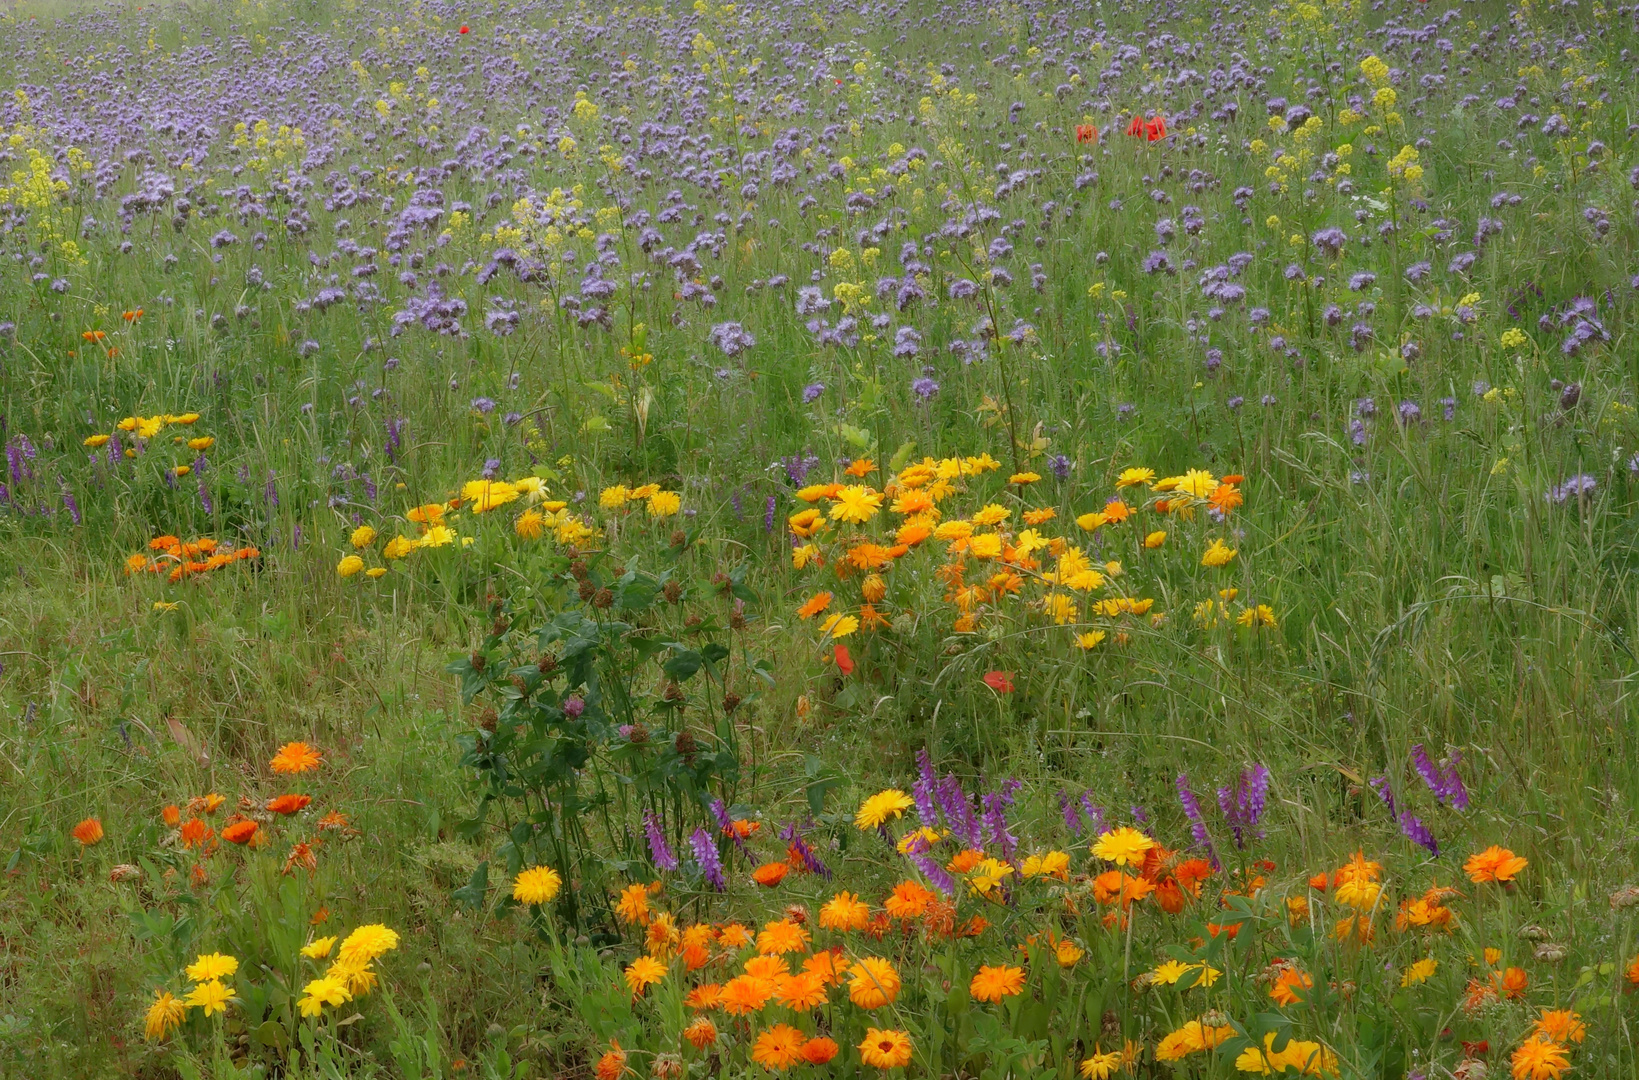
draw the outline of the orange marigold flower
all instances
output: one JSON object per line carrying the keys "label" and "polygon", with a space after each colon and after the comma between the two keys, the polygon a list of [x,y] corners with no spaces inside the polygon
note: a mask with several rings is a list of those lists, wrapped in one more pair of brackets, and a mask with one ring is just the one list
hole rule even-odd
{"label": "orange marigold flower", "polygon": [[179,807],[173,804],[164,807],[161,812],[162,820],[168,827],[175,828],[180,824],[181,818],[181,812]]}
{"label": "orange marigold flower", "polygon": [[318,751],[304,742],[297,741],[284,744],[269,763],[273,772],[283,774],[297,774],[315,769],[321,764],[321,757]]}
{"label": "orange marigold flower", "polygon": [[779,1023],[759,1035],[751,1049],[751,1060],[775,1071],[781,1071],[803,1060],[802,1049],[807,1037],[800,1031],[786,1023]]}
{"label": "orange marigold flower", "polygon": [[862,929],[868,924],[870,917],[869,906],[849,892],[844,891],[837,894],[821,908],[818,919],[820,928],[843,932]]}
{"label": "orange marigold flower", "polygon": [[805,1010],[817,1007],[827,1000],[825,981],[815,973],[805,971],[783,976],[775,980],[774,998],[781,1005],[797,1010]]}
{"label": "orange marigold flower", "polygon": [[772,995],[775,987],[773,981],[748,975],[739,975],[722,986],[720,1001],[722,1007],[731,1016],[743,1016],[762,1010]]}
{"label": "orange marigold flower", "polygon": [[866,957],[859,960],[850,970],[849,996],[853,1003],[867,1009],[874,1009],[892,1003],[898,996],[901,986],[901,980],[897,971],[889,961],[875,957]]}
{"label": "orange marigold flower", "polygon": [[926,912],[929,903],[934,899],[934,894],[920,883],[910,880],[898,883],[883,903],[888,914],[896,918],[905,919],[919,918]]}
{"label": "orange marigold flower", "polygon": [[684,999],[684,1004],[691,1009],[697,1011],[705,1011],[716,1007],[721,1004],[722,985],[714,983],[708,983],[695,987],[688,992]]}
{"label": "orange marigold flower", "polygon": [[243,820],[226,826],[221,833],[222,839],[234,844],[243,845],[250,843],[256,836],[259,826],[255,821]]}
{"label": "orange marigold flower", "polygon": [[1270,996],[1280,1006],[1289,1006],[1300,1003],[1303,999],[1302,991],[1312,988],[1313,980],[1310,975],[1294,967],[1285,967],[1280,972],[1270,990]]}
{"label": "orange marigold flower", "polygon": [[201,819],[193,817],[183,824],[180,831],[180,837],[184,847],[188,849],[204,846],[213,835],[213,830]]}
{"label": "orange marigold flower", "polygon": [[1508,999],[1518,999],[1524,996],[1529,983],[1529,977],[1523,969],[1510,966],[1501,973],[1493,973],[1492,980],[1499,994]]}
{"label": "orange marigold flower", "polygon": [[1175,878],[1169,876],[1156,887],[1155,894],[1157,902],[1164,912],[1175,915],[1180,913],[1184,908],[1186,901],[1185,893]]}
{"label": "orange marigold flower", "polygon": [[615,906],[617,916],[624,922],[635,925],[647,923],[650,910],[648,899],[649,894],[646,884],[634,883],[623,889]]}
{"label": "orange marigold flower", "polygon": [[1025,981],[1025,974],[1022,968],[1005,965],[981,965],[970,981],[969,992],[973,999],[984,1002],[999,1002],[1003,997],[1016,995],[1022,992]]}
{"label": "orange marigold flower", "polygon": [[1464,864],[1464,869],[1474,883],[1508,883],[1529,864],[1527,859],[1515,855],[1511,850],[1494,845],[1469,857]]}
{"label": "orange marigold flower", "polygon": [[1548,1041],[1563,1043],[1571,1042],[1580,1043],[1586,1039],[1586,1028],[1578,1013],[1570,1009],[1545,1010],[1536,1022],[1535,1031],[1538,1037]]}
{"label": "orange marigold flower", "polygon": [[769,921],[758,935],[756,943],[758,952],[764,955],[776,955],[801,952],[806,949],[811,936],[805,928],[790,919]]}
{"label": "orange marigold flower", "polygon": [[798,618],[808,619],[826,610],[832,602],[833,594],[828,591],[822,591],[810,598],[797,609]]}
{"label": "orange marigold flower", "polygon": [[75,825],[71,831],[73,838],[84,847],[93,846],[101,842],[105,834],[99,819],[92,817],[88,817]]}
{"label": "orange marigold flower", "polygon": [[1536,1037],[1532,1037],[1525,1040],[1514,1052],[1511,1058],[1511,1074],[1514,1080],[1559,1080],[1571,1067],[1565,1048],[1554,1042]]}
{"label": "orange marigold flower", "polygon": [[270,800],[266,807],[268,811],[283,815],[292,815],[303,809],[311,803],[311,797],[304,794],[286,794]]}
{"label": "orange marigold flower", "polygon": [[772,862],[760,865],[752,874],[753,879],[759,886],[770,887],[777,886],[785,877],[791,868],[785,862]]}
{"label": "orange marigold flower", "polygon": [[803,1060],[809,1064],[818,1066],[826,1064],[836,1057],[839,1050],[838,1044],[829,1037],[819,1036],[807,1040],[802,1049]]}

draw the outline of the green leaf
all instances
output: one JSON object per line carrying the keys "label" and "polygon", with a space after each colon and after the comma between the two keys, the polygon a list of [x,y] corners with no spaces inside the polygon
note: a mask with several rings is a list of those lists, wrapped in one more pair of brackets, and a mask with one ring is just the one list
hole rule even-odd
{"label": "green leaf", "polygon": [[485,903],[488,885],[488,859],[479,863],[467,885],[453,891],[452,898],[458,902],[480,911]]}

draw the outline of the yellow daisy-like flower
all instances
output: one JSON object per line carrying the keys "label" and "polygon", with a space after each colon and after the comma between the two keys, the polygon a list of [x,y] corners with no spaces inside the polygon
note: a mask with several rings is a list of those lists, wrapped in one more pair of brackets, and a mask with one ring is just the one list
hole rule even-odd
{"label": "yellow daisy-like flower", "polygon": [[415,551],[417,547],[417,543],[403,536],[396,536],[385,545],[382,553],[385,558],[392,560],[403,559]]}
{"label": "yellow daisy-like flower", "polygon": [[554,869],[545,866],[529,868],[520,872],[513,882],[513,898],[522,903],[536,905],[548,903],[556,897],[561,889],[562,881],[561,875]]}
{"label": "yellow daisy-like flower", "polygon": [[826,619],[820,626],[821,635],[828,635],[833,638],[842,638],[850,635],[857,631],[860,625],[857,617],[851,615],[833,614]]}
{"label": "yellow daisy-like flower", "polygon": [[681,497],[678,493],[667,491],[657,491],[647,499],[647,512],[650,517],[662,518],[676,515],[681,509]]}
{"label": "yellow daisy-like flower", "polygon": [[1143,862],[1145,855],[1157,845],[1155,841],[1134,828],[1125,826],[1102,833],[1092,848],[1092,854],[1101,859],[1112,862],[1119,866],[1137,865]]}
{"label": "yellow daisy-like flower", "polygon": [[878,513],[883,503],[883,495],[864,485],[850,485],[841,489],[836,496],[836,500],[829,512],[830,519],[863,525]]}
{"label": "yellow daisy-like flower", "polygon": [[1218,485],[1217,479],[1209,472],[1203,470],[1191,469],[1178,478],[1173,490],[1198,498],[1205,498],[1213,492]]}
{"label": "yellow daisy-like flower", "polygon": [[231,955],[212,953],[199,955],[195,963],[185,967],[185,973],[190,980],[197,983],[220,979],[235,974],[239,965],[237,959]]}
{"label": "yellow daisy-like flower", "polygon": [[298,1007],[302,1016],[312,1018],[320,1015],[325,1004],[334,1007],[351,1000],[352,996],[347,986],[341,979],[329,975],[308,982],[304,988],[304,996],[298,1002]]}
{"label": "yellow daisy-like flower", "polygon": [[399,946],[399,934],[381,924],[368,924],[357,928],[342,942],[338,952],[338,960],[350,963],[367,963]]}
{"label": "yellow daisy-like flower", "polygon": [[1083,1080],[1110,1080],[1121,1066],[1123,1058],[1119,1051],[1103,1052],[1096,1046],[1092,1055],[1080,1062],[1079,1073]]}
{"label": "yellow daisy-like flower", "polygon": [[1233,560],[1237,553],[1237,549],[1228,547],[1221,539],[1214,539],[1202,557],[1201,565],[1214,568],[1223,567]]}
{"label": "yellow daisy-like flower", "polygon": [[371,545],[378,535],[377,530],[369,525],[361,525],[350,534],[350,543],[356,549],[362,549]]}
{"label": "yellow daisy-like flower", "polygon": [[1106,632],[1101,630],[1095,630],[1077,634],[1075,639],[1077,647],[1083,650],[1091,650],[1103,642],[1107,636]]}
{"label": "yellow daisy-like flower", "polygon": [[666,974],[666,965],[648,955],[638,957],[625,969],[624,976],[629,989],[635,997],[641,995],[646,987],[660,982]]}
{"label": "yellow daisy-like flower", "polygon": [[1005,507],[993,503],[987,505],[974,514],[971,520],[974,525],[982,527],[989,527],[998,525],[1008,520],[1013,512]]}
{"label": "yellow daisy-like flower", "polygon": [[1416,986],[1430,979],[1436,972],[1438,965],[1438,961],[1431,957],[1425,957],[1408,966],[1403,974],[1400,986],[1405,987]]}
{"label": "yellow daisy-like flower", "polygon": [[1142,467],[1126,468],[1120,473],[1116,481],[1116,487],[1121,488],[1149,484],[1155,479],[1156,474],[1153,469]]}
{"label": "yellow daisy-like flower", "polygon": [[232,990],[218,980],[214,979],[196,985],[191,991],[186,1000],[187,1005],[201,1008],[205,1016],[209,1017],[217,1013],[225,1013],[232,998]]}
{"label": "yellow daisy-like flower", "polygon": [[1144,547],[1147,549],[1155,549],[1163,545],[1168,535],[1165,530],[1158,530],[1150,533],[1144,538]]}
{"label": "yellow daisy-like flower", "polygon": [[335,935],[314,940],[300,950],[302,956],[314,959],[321,959],[327,957],[334,947],[338,939]]}
{"label": "yellow daisy-like flower", "polygon": [[898,789],[887,789],[864,800],[856,814],[855,825],[864,831],[879,827],[888,821],[902,816],[904,812],[915,804],[909,795]]}
{"label": "yellow daisy-like flower", "polygon": [[1040,474],[1026,471],[1012,474],[1009,478],[1008,483],[1012,485],[1017,485],[1021,486],[1030,484],[1041,480]]}
{"label": "yellow daisy-like flower", "polygon": [[336,569],[338,575],[344,578],[354,576],[363,570],[365,565],[362,558],[356,555],[347,555],[338,562]]}

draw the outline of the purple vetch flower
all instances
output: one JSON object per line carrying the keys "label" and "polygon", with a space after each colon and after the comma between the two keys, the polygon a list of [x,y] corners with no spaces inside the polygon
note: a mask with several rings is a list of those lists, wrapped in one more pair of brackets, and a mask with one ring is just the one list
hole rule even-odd
{"label": "purple vetch flower", "polygon": [[771,533],[774,531],[777,503],[777,497],[773,495],[769,495],[766,500],[764,523],[765,533]]}
{"label": "purple vetch flower", "polygon": [[911,860],[936,888],[949,897],[956,894],[956,880],[934,859],[929,856],[930,844],[926,837],[918,834],[908,838],[906,851]]}
{"label": "purple vetch flower", "polygon": [[1063,481],[1069,478],[1072,463],[1065,454],[1055,454],[1048,457],[1047,464],[1050,470],[1058,480]]}
{"label": "purple vetch flower", "polygon": [[1080,801],[1081,812],[1094,836],[1102,835],[1107,829],[1104,809],[1093,802],[1091,792],[1087,791],[1082,794]]}
{"label": "purple vetch flower", "polygon": [[742,855],[754,865],[759,861],[751,850],[745,840],[734,827],[733,820],[729,815],[727,806],[721,798],[714,798],[710,808],[724,834],[728,835]]}
{"label": "purple vetch flower", "polygon": [[1061,789],[1058,794],[1063,819],[1072,836],[1078,838],[1081,834],[1082,824],[1077,804]]}
{"label": "purple vetch flower", "polygon": [[789,849],[795,851],[804,869],[828,880],[832,875],[831,870],[820,860],[802,835],[796,824],[792,822],[779,832],[780,837],[787,841]]}
{"label": "purple vetch flower", "polygon": [[931,762],[931,756],[925,747],[917,752],[918,777],[913,787],[913,800],[922,826],[928,828],[938,828],[938,810],[935,799],[938,781]]}
{"label": "purple vetch flower", "polygon": [[[207,483],[201,478],[198,487],[198,494],[203,512],[207,515],[214,515],[214,507],[209,492]],[[76,524],[78,524],[77,513],[76,514]]]}
{"label": "purple vetch flower", "polygon": [[818,399],[825,391],[826,387],[824,383],[820,382],[816,382],[805,386],[802,393],[802,397],[804,404],[808,404]]}
{"label": "purple vetch flower", "polygon": [[982,846],[982,829],[971,802],[960,781],[954,774],[947,774],[938,787],[935,793],[947,825],[957,837],[970,847]]}
{"label": "purple vetch flower", "polygon": [[1404,836],[1438,856],[1438,844],[1432,833],[1422,821],[1408,810],[1398,810],[1387,776],[1379,776],[1369,781],[1372,787],[1384,801],[1390,813],[1396,819]]}
{"label": "purple vetch flower", "polygon": [[998,791],[985,794],[983,800],[984,842],[998,844],[1003,860],[1011,862],[1018,846],[1017,838],[1009,831],[1005,812],[1014,802],[1014,795],[1022,785],[1022,781],[1011,779],[1003,782]]}
{"label": "purple vetch flower", "polygon": [[[1237,848],[1244,849],[1246,845],[1245,833],[1257,827],[1266,807],[1270,770],[1260,762],[1241,772],[1237,785],[1232,789],[1226,786],[1216,789],[1219,806],[1230,826]],[[1264,830],[1258,829],[1257,834],[1261,839]]]}
{"label": "purple vetch flower", "polygon": [[1207,852],[1212,865],[1216,868],[1220,865],[1216,855],[1198,798],[1189,786],[1187,775],[1180,772],[1175,781],[1181,805],[1191,825],[1191,831],[1195,842]]}
{"label": "purple vetch flower", "polygon": [[[61,494],[65,510],[69,513],[73,524],[77,526],[82,525],[82,514],[73,492],[65,482]],[[201,483],[201,495],[204,496],[204,487]],[[211,513],[207,502],[206,512]]]}
{"label": "purple vetch flower", "polygon": [[709,833],[703,828],[697,828],[691,835],[689,839],[691,851],[705,878],[717,891],[725,891],[727,885],[717,847]]}
{"label": "purple vetch flower", "polygon": [[819,463],[820,459],[817,455],[806,452],[779,459],[791,483],[795,486],[800,487],[804,484],[806,477],[812,468]]}
{"label": "purple vetch flower", "polygon": [[659,820],[652,810],[645,810],[643,816],[644,827],[652,860],[657,869],[664,871],[674,871],[678,869],[679,863],[675,854],[670,848],[662,832]]}
{"label": "purple vetch flower", "polygon": [[1411,749],[1411,755],[1418,772],[1439,801],[1460,811],[1468,809],[1469,797],[1459,772],[1460,754],[1455,750],[1450,754],[1448,766],[1442,769],[1429,758],[1422,744],[1415,744]]}

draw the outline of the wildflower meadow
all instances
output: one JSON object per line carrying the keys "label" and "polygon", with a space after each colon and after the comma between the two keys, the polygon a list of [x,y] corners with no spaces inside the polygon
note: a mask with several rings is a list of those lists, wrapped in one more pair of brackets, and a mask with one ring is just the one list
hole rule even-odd
{"label": "wildflower meadow", "polygon": [[1639,1077],[1639,4],[1610,0],[408,0],[12,0],[0,14],[0,1077],[175,1078],[1082,1080],[1264,1076],[1453,1080]]}

